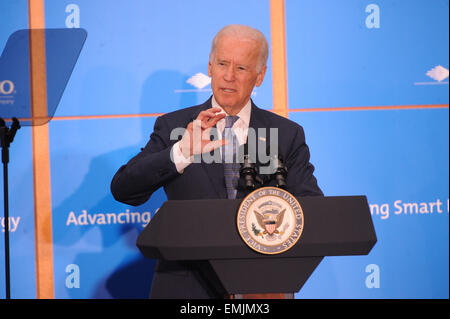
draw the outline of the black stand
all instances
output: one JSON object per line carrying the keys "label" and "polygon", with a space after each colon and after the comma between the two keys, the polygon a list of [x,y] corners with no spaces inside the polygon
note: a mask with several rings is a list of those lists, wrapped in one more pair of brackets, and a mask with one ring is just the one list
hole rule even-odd
{"label": "black stand", "polygon": [[13,122],[10,128],[7,127],[5,121],[0,117],[0,134],[2,153],[3,173],[4,195],[4,222],[5,232],[4,230],[5,238],[5,272],[6,294],[6,299],[10,299],[10,273],[9,250],[9,214],[8,191],[8,174],[9,152],[9,147],[13,140],[15,136],[16,132],[20,127],[19,121],[14,116],[12,119]]}

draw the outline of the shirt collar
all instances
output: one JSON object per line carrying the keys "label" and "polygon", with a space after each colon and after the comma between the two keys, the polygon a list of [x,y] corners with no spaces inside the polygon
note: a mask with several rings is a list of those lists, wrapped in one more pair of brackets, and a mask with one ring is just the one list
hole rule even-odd
{"label": "shirt collar", "polygon": [[[236,114],[239,118],[240,119],[236,122],[242,121],[240,125],[244,124],[243,126],[247,128],[248,128],[250,120],[251,110],[251,99],[249,99],[249,100],[246,104],[240,111],[238,114]],[[218,104],[213,95],[212,97],[212,107],[219,107],[222,111],[219,113],[226,113],[222,107]],[[223,121],[224,123],[224,120],[219,121],[219,122]]]}

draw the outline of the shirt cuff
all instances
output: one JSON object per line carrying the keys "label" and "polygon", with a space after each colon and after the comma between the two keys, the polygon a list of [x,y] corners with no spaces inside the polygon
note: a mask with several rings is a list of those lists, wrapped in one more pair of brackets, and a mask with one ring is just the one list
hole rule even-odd
{"label": "shirt cuff", "polygon": [[172,159],[175,165],[178,172],[178,173],[182,174],[183,173],[185,168],[190,165],[193,161],[193,157],[187,158],[182,154],[180,147],[180,141],[179,141],[173,145],[172,150]]}

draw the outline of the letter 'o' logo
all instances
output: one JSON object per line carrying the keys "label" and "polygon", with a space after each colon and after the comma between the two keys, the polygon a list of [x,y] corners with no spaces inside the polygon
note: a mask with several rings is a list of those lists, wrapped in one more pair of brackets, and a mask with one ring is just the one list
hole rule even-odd
{"label": "letter 'o' logo", "polygon": [[251,248],[256,251],[265,254],[278,254],[286,251],[293,247],[300,238],[303,230],[304,220],[303,210],[294,196],[288,192],[282,189],[274,187],[265,187],[255,190],[244,198],[239,208],[237,216],[237,225],[239,233],[244,242]]}
{"label": "letter 'o' logo", "polygon": [[0,94],[7,95],[13,93],[14,89],[14,84],[12,81],[8,80],[3,80],[5,81],[0,81]]}

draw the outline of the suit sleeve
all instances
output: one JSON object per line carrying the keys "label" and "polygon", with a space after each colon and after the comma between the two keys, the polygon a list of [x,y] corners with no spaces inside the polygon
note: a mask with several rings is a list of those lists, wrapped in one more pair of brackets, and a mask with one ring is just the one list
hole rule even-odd
{"label": "suit sleeve", "polygon": [[298,126],[292,145],[286,159],[285,164],[288,170],[286,181],[288,190],[295,196],[323,196],[323,192],[319,187],[316,179],[314,175],[314,167],[310,162],[310,155],[309,148],[306,143],[304,131],[302,127]]}
{"label": "suit sleeve", "polygon": [[126,204],[137,206],[146,202],[155,191],[171,179],[179,175],[175,165],[171,159],[171,152],[173,144],[176,142],[169,139],[170,134],[168,126],[164,118],[160,117],[155,121],[154,130],[150,137],[150,140],[142,150],[126,164],[120,167],[114,176],[111,182],[111,191],[115,199]]}

